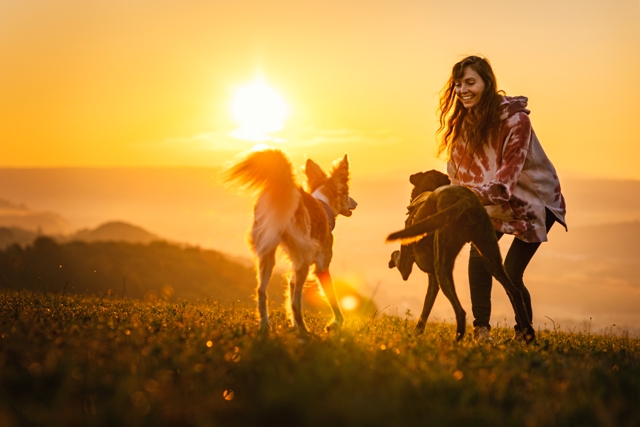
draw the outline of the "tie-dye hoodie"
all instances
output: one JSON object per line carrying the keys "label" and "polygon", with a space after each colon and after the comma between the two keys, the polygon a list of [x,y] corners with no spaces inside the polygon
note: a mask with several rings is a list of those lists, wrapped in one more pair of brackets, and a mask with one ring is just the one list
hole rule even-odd
{"label": "tie-dye hoodie", "polygon": [[483,144],[471,158],[466,151],[466,141],[459,139],[454,144],[447,167],[452,183],[467,186],[475,192],[485,206],[497,230],[507,234],[512,234],[526,242],[542,242],[547,241],[545,222],[546,207],[554,214],[562,225],[566,228],[565,216],[566,210],[565,201],[561,192],[560,183],[554,167],[546,155],[532,128],[526,107],[528,99],[524,97],[508,97],[504,96],[501,106],[503,110],[499,126],[490,133],[488,144]]}

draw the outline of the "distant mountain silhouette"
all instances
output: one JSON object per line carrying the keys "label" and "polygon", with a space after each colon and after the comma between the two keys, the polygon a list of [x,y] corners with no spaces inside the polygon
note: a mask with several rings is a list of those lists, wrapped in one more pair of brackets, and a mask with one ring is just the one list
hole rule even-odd
{"label": "distant mountain silhouette", "polygon": [[146,244],[153,241],[164,240],[158,236],[147,231],[140,227],[121,221],[111,221],[103,224],[94,229],[83,229],[70,236],[68,240],[75,240],[88,242],[103,241],[125,242],[132,243],[141,243]]}
{"label": "distant mountain silhouette", "polygon": [[4,200],[0,199],[0,227],[13,228],[18,228],[42,234],[55,235],[68,233],[72,229],[70,225],[66,220],[56,213],[48,212],[33,211],[21,204],[17,204]]}
{"label": "distant mountain silhouette", "polygon": [[[0,286],[8,289],[75,294],[88,294],[101,297],[175,301],[180,300],[214,300],[226,305],[233,303],[237,306],[255,307],[256,269],[235,262],[219,252],[192,247],[185,248],[164,242],[157,241],[147,244],[120,242],[89,242],[73,241],[61,244],[48,237],[39,237],[27,247],[12,245],[0,251]],[[358,305],[353,309],[369,312],[375,311],[375,305],[346,284],[336,283],[338,295],[342,298],[348,297]],[[275,273],[269,288],[269,299],[281,307],[287,283],[283,275]],[[304,291],[305,309],[328,312],[328,306],[322,302],[316,286],[310,286]]]}
{"label": "distant mountain silhouette", "polygon": [[135,225],[120,221],[112,221],[103,224],[94,229],[83,229],[71,234],[67,234],[47,233],[39,228],[35,231],[27,227],[11,226],[0,226],[0,249],[3,249],[12,244],[27,245],[33,243],[35,239],[40,236],[45,235],[60,243],[72,241],[95,242],[122,242],[146,244],[156,241],[161,241],[166,240],[155,234],[151,233],[140,227]]}
{"label": "distant mountain silhouette", "polygon": [[17,210],[28,210],[26,206],[23,204],[16,204],[7,200],[1,199],[0,200],[0,210],[10,210],[8,209]]}
{"label": "distant mountain silhouette", "polygon": [[3,249],[7,247],[12,244],[26,245],[32,243],[39,235],[35,232],[16,227],[0,227],[0,249]]}
{"label": "distant mountain silhouette", "polygon": [[154,242],[147,245],[122,242],[90,242],[74,241],[59,243],[48,237],[38,237],[33,243],[25,247],[13,245],[0,252],[0,277],[1,285],[8,288],[81,294],[105,295],[141,299],[186,299],[191,300],[208,298],[250,302],[255,285],[255,274],[253,270],[229,260],[222,254],[197,248],[183,248],[163,242]]}

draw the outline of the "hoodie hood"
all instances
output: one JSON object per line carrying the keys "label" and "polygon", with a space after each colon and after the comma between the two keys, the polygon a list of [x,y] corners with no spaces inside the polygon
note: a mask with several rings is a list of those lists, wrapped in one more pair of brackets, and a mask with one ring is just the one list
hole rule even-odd
{"label": "hoodie hood", "polygon": [[514,96],[516,97],[503,96],[503,100],[500,106],[502,109],[502,113],[500,117],[501,120],[504,120],[513,115],[517,113],[523,112],[528,115],[531,112],[526,107],[528,103],[528,98],[524,96]]}

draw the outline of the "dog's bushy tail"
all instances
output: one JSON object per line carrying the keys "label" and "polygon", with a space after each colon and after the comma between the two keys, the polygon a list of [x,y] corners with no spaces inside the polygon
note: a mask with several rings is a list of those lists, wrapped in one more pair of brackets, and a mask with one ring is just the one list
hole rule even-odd
{"label": "dog's bushy tail", "polygon": [[297,208],[301,197],[294,173],[292,163],[282,151],[275,149],[269,149],[250,152],[245,158],[228,169],[225,177],[226,181],[237,183],[251,191],[257,198],[254,215],[255,221],[253,232],[252,244],[257,253],[261,253],[262,249],[277,244],[280,234],[289,224]]}
{"label": "dog's bushy tail", "polygon": [[463,200],[450,206],[445,209],[419,221],[404,229],[390,234],[385,241],[389,242],[401,240],[403,244],[409,244],[418,241],[428,234],[433,232],[450,222],[458,218],[467,207],[466,203]]}
{"label": "dog's bushy tail", "polygon": [[240,161],[231,167],[227,172],[226,181],[234,181],[246,187],[250,190],[260,192],[281,189],[287,190],[296,185],[291,162],[282,151],[275,149],[268,149],[259,151],[252,151]]}

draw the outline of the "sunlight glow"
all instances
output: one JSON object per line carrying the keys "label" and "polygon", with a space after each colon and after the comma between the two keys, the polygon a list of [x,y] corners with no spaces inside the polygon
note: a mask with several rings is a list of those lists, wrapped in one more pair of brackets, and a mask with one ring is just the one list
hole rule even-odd
{"label": "sunlight glow", "polygon": [[289,114],[289,109],[283,98],[262,79],[258,78],[249,85],[238,89],[234,95],[231,106],[231,111],[234,118],[238,123],[240,127],[232,132],[232,136],[241,139],[259,142],[263,141],[274,140],[269,134],[280,130],[284,127],[284,123]]}
{"label": "sunlight glow", "polygon": [[267,144],[261,143],[255,145],[249,150],[252,151],[262,151],[267,150],[273,148]]}
{"label": "sunlight glow", "polygon": [[344,297],[340,300],[342,307],[345,311],[352,311],[358,308],[360,304],[360,301],[358,297],[354,295],[348,295]]}

